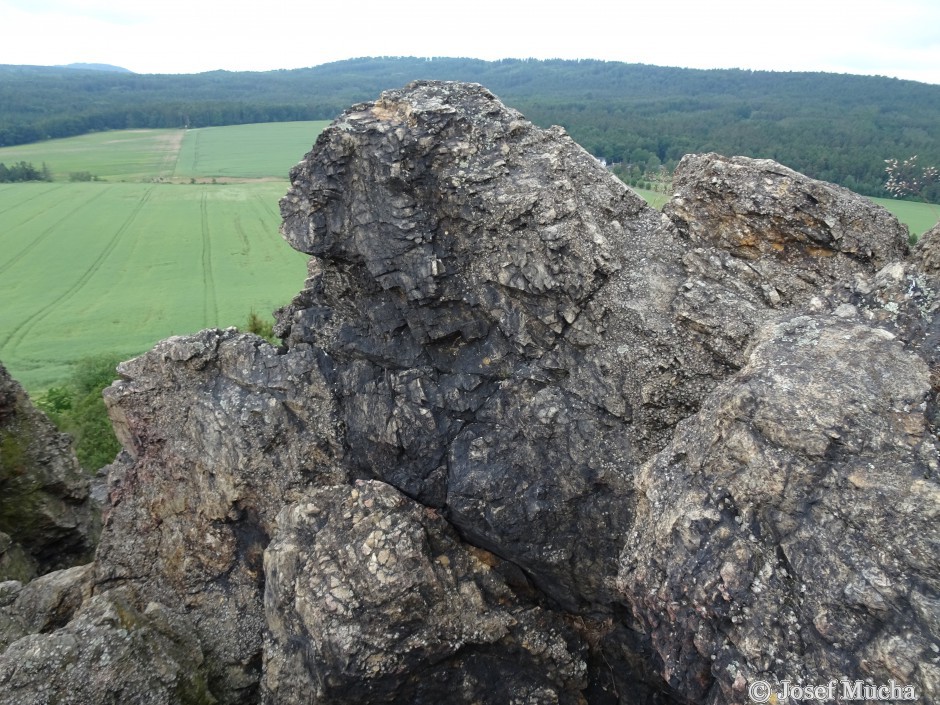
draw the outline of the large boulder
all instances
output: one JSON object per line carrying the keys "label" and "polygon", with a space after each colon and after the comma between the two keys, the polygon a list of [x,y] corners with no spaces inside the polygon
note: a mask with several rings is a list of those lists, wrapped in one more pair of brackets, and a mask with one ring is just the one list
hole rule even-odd
{"label": "large boulder", "polygon": [[717,389],[699,413],[679,425],[672,443],[636,473],[640,500],[635,524],[623,550],[618,584],[656,646],[665,680],[690,702],[743,702],[748,684],[763,679],[779,691],[781,682],[821,684],[845,678],[914,685],[927,702],[939,697],[940,669],[935,663],[940,623],[940,575],[936,559],[940,546],[940,492],[936,441],[924,417],[931,390],[927,365],[889,332],[831,315],[800,316],[763,330],[741,372]]}
{"label": "large boulder", "polygon": [[25,581],[36,575],[86,562],[91,558],[100,528],[99,509],[89,498],[91,478],[83,472],[72,449],[71,437],[59,432],[46,415],[34,407],[21,385],[11,377],[4,366],[0,363],[0,581],[8,579]]}
{"label": "large boulder", "polygon": [[26,635],[50,632],[68,623],[86,600],[91,596],[93,584],[93,564],[88,564],[45,574],[24,585],[18,581],[7,581],[0,584],[0,653],[12,642]]}

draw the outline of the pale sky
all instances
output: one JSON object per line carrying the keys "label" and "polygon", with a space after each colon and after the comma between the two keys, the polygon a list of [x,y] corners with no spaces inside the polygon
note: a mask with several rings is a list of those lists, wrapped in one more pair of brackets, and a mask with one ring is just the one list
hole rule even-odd
{"label": "pale sky", "polygon": [[483,58],[588,58],[695,68],[731,68],[873,74],[940,84],[940,0],[789,0],[775,3],[758,0],[574,1],[551,3],[547,1],[475,0],[459,3],[417,0],[258,0],[252,3],[212,0],[0,0],[0,64],[109,63],[140,73],[190,73],[214,70],[261,70],[299,68],[360,56],[454,56]]}

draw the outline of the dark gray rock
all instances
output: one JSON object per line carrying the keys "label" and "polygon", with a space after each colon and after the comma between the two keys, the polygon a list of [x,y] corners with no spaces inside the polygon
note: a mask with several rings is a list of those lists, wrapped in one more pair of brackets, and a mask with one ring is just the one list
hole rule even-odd
{"label": "dark gray rock", "polygon": [[[645,205],[559,129],[539,130],[478,85],[420,82],[349,110],[319,137],[314,150],[292,172],[292,188],[282,202],[283,234],[293,246],[318,257],[307,288],[281,316],[280,330],[290,344],[310,343],[328,354],[353,473],[380,478],[430,506],[440,507],[469,540],[521,565],[547,594],[570,609],[606,603],[620,537],[633,522],[632,470],[667,442],[677,421],[695,412],[713,387],[745,363],[743,352],[755,330],[785,307],[801,304],[845,275],[874,272],[878,263],[904,252],[906,232],[886,214],[877,216],[889,230],[855,227],[874,212],[853,195],[806,179],[772,163],[738,159],[715,203],[745,201],[770,208],[779,242],[799,243],[803,249],[756,244],[751,257],[708,221],[702,234],[682,219],[681,203],[701,203],[724,159],[710,154],[679,178],[681,193],[669,214],[680,227]],[[814,192],[836,218],[825,233],[811,231],[800,215]],[[712,208],[700,217],[721,220]]]}
{"label": "dark gray rock", "polygon": [[[645,506],[634,485],[634,470],[669,443],[677,423],[695,413],[717,386],[749,361],[747,349],[757,331],[795,307],[810,307],[832,287],[868,275],[905,254],[907,233],[887,212],[842,189],[813,181],[772,162],[709,155],[686,158],[677,176],[679,191],[663,217],[645,206],[560,131],[539,131],[480,87],[419,82],[349,110],[320,137],[314,149],[292,173],[292,189],[282,202],[283,234],[295,247],[316,256],[306,288],[280,316],[279,329],[290,345],[309,343],[328,355],[353,474],[380,478],[427,505],[440,508],[466,539],[519,565],[542,592],[562,606],[637,628],[621,611],[632,610],[652,642],[634,637],[629,648],[651,664],[659,635],[648,628],[630,590],[612,591],[614,562],[625,535],[645,531],[635,512]],[[707,670],[666,678],[682,696],[700,695],[691,682],[712,682]],[[623,631],[596,645],[626,673]],[[649,673],[633,666],[636,678]]]}
{"label": "dark gray rock", "polygon": [[[852,261],[864,263],[875,270],[906,255],[907,229],[888,211],[865,198],[836,185],[811,179],[773,161],[711,154],[685,155],[677,167],[673,181],[675,193],[664,210],[684,235],[694,242],[708,243],[749,261],[764,260],[778,262],[775,273],[790,281],[797,272],[810,282],[826,272],[828,279],[843,279],[853,268],[846,265]],[[781,296],[793,296],[786,286]]]}
{"label": "dark gray rock", "polygon": [[92,563],[46,574],[24,585],[15,580],[0,584],[0,652],[14,641],[26,635],[50,632],[68,623],[86,600],[91,596],[93,573]]}
{"label": "dark gray rock", "polygon": [[743,365],[743,354],[752,335],[768,319],[767,310],[807,306],[811,299],[834,285],[850,282],[857,274],[870,274],[907,254],[907,230],[893,215],[865,198],[832,184],[816,181],[772,161],[708,154],[684,156],[675,172],[675,194],[663,209],[686,241],[685,265],[690,275],[672,306],[679,320],[708,338],[702,343],[735,368]]}
{"label": "dark gray rock", "polygon": [[913,259],[918,263],[919,267],[923,272],[934,275],[940,275],[940,222],[920,237],[914,249]]}
{"label": "dark gray rock", "polygon": [[33,406],[24,390],[0,363],[0,580],[8,579],[27,580],[36,575],[86,562],[91,558],[100,528],[99,510],[89,499],[90,478],[83,472],[72,450],[70,437],[59,432],[49,419]]}

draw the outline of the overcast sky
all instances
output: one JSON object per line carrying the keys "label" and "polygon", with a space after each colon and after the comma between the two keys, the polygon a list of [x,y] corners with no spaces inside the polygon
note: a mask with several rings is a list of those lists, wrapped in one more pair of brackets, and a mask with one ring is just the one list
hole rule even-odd
{"label": "overcast sky", "polygon": [[589,58],[696,68],[739,68],[874,74],[940,84],[940,0],[785,0],[667,0],[663,2],[577,0],[558,3],[503,0],[472,0],[460,3],[416,0],[257,0],[249,4],[223,0],[0,0],[0,63],[50,65],[78,62],[115,64],[140,73],[189,73],[213,70],[263,70],[304,67],[352,57],[396,55],[496,58]]}

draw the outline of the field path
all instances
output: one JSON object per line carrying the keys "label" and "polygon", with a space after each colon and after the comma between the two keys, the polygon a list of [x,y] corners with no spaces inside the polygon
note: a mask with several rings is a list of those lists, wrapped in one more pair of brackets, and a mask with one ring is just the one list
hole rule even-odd
{"label": "field path", "polygon": [[[0,341],[0,350],[4,351],[4,356],[11,356],[19,345],[33,328],[57,309],[61,303],[71,297],[88,283],[118,244],[125,233],[139,214],[150,198],[154,189],[150,186],[134,207],[129,215],[106,243],[92,263],[70,287],[33,314],[27,317]],[[89,199],[88,203],[95,199]]]}
{"label": "field path", "polygon": [[202,274],[204,291],[203,308],[203,325],[209,328],[218,324],[219,315],[216,290],[212,268],[212,254],[211,237],[209,228],[208,207],[208,189],[204,187],[201,204],[202,255]]}
{"label": "field path", "polygon": [[[77,210],[83,209],[105,194],[104,188],[99,193],[85,201],[78,209],[69,211],[65,216],[58,220],[41,233],[8,260],[0,264],[0,275],[1,275],[15,265],[54,232],[56,232],[61,224],[73,217]],[[39,216],[41,212],[37,211],[38,212],[22,223],[18,224],[20,226]]]}
{"label": "field path", "polygon": [[167,136],[163,142],[166,148],[166,152],[160,170],[160,175],[172,178],[175,175],[185,134],[185,130],[179,130],[173,132]]}

